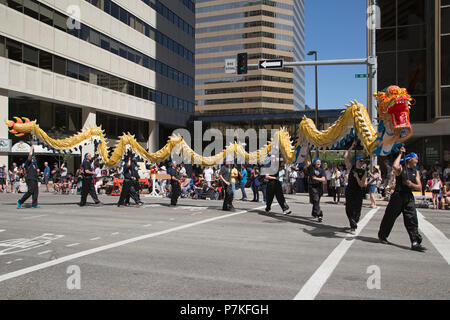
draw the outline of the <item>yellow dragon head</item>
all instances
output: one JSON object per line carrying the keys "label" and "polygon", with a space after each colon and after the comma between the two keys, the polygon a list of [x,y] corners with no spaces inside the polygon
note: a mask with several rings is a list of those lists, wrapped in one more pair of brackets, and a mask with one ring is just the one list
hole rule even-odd
{"label": "yellow dragon head", "polygon": [[12,120],[5,120],[6,125],[10,128],[8,132],[15,134],[16,137],[20,137],[32,132],[33,128],[36,123],[35,121],[31,121],[27,118],[23,117],[22,118],[16,117],[13,118],[16,119],[16,123]]}

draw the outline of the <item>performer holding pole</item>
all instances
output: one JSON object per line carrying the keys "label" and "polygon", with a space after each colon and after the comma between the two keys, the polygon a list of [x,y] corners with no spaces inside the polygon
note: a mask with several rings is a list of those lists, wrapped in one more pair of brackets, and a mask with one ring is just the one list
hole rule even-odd
{"label": "performer holding pole", "polygon": [[318,222],[323,222],[323,213],[320,207],[320,199],[323,194],[323,188],[322,184],[326,181],[325,173],[321,165],[321,159],[317,158],[314,159],[312,164],[308,162],[306,167],[308,171],[309,179],[309,187],[310,203],[313,204],[312,215],[314,218],[318,218]]}
{"label": "performer holding pole", "polygon": [[34,147],[32,144],[27,160],[25,164],[26,172],[26,182],[28,190],[21,199],[17,201],[17,208],[21,210],[23,203],[31,196],[32,198],[32,208],[35,209],[41,208],[38,205],[38,196],[39,192],[38,183],[38,172],[37,161],[34,154]]}
{"label": "performer holding pole", "polygon": [[350,224],[350,233],[354,234],[357,228],[357,224],[360,219],[363,200],[364,194],[363,188],[367,187],[367,170],[363,169],[363,157],[357,156],[355,154],[355,163],[356,164],[352,165],[349,160],[349,155],[352,149],[356,146],[357,142],[355,138],[355,140],[349,149],[345,152],[344,156],[345,164],[347,169],[348,175],[348,184],[345,195],[346,199],[345,207],[347,216]]}
{"label": "performer holding pole", "polygon": [[169,167],[168,173],[171,177],[171,206],[175,206],[177,205],[177,201],[181,193],[180,181],[179,174],[176,167],[176,163],[173,161],[170,168]]}
{"label": "performer holding pole", "polygon": [[223,211],[232,211],[234,208],[232,204],[233,198],[233,194],[231,182],[231,171],[232,169],[230,160],[226,159],[224,164],[221,169],[219,173],[219,179],[221,180],[223,188],[224,188],[224,194]]}
{"label": "performer holding pole", "polygon": [[90,194],[96,205],[102,205],[98,198],[96,192],[95,193],[94,181],[93,177],[95,176],[95,172],[92,166],[91,159],[92,161],[92,154],[87,153],[81,167],[83,178],[82,189],[81,200],[79,204],[81,207],[86,205],[87,195]]}
{"label": "performer holding pole", "polygon": [[[273,201],[274,196],[276,196],[278,202],[283,211],[283,214],[287,215],[291,213],[291,211],[285,200],[285,198],[282,189],[282,185],[279,179],[279,169],[277,165],[278,170],[276,172],[268,174],[270,173],[265,174],[265,178],[268,180],[267,189],[266,208],[265,210],[268,214],[271,210],[271,205]],[[272,166],[274,161],[276,161],[276,157],[277,156],[273,155],[270,157],[272,165],[270,166],[270,170],[272,170]]]}
{"label": "performer holding pole", "polygon": [[378,237],[381,243],[385,244],[389,244],[387,239],[398,216],[403,212],[404,223],[410,238],[412,250],[423,252],[426,248],[421,245],[422,237],[419,233],[418,228],[418,221],[414,197],[412,191],[421,191],[422,185],[421,186],[420,174],[416,167],[418,163],[418,155],[414,153],[410,153],[406,155],[402,165],[401,163],[402,157],[406,150],[404,147],[400,147],[400,152],[393,164],[392,169],[396,180],[395,191],[391,196],[379,229]]}

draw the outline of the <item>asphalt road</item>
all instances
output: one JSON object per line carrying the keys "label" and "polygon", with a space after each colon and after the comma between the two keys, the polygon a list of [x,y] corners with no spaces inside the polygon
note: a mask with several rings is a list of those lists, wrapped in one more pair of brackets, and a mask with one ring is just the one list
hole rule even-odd
{"label": "asphalt road", "polygon": [[105,206],[78,208],[79,196],[65,196],[41,193],[40,200],[41,209],[15,209],[18,195],[0,194],[0,299],[235,299],[239,300],[268,299],[450,299],[450,212],[418,209],[425,219],[419,221],[427,253],[411,252],[409,239],[400,216],[389,239],[394,245],[383,245],[377,242],[377,233],[385,207],[373,210],[364,206],[358,234],[352,236],[346,230],[348,224],[343,205],[332,205],[323,200],[324,222],[320,223],[310,217],[311,207],[304,196],[288,196],[293,215],[284,217],[278,204],[273,206],[273,214],[265,214],[263,203],[235,202],[237,210],[234,214],[221,211],[222,202],[180,199],[178,207],[168,207],[169,199],[143,198],[145,207],[116,208],[117,197],[99,196]]}

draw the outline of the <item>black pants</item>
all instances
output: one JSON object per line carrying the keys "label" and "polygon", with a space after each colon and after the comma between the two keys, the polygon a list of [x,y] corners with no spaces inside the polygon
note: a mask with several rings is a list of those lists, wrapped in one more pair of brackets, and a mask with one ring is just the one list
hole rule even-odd
{"label": "black pants", "polygon": [[233,207],[232,203],[233,199],[233,193],[231,183],[227,186],[224,186],[224,197],[223,208],[221,208],[225,211],[230,211]]}
{"label": "black pants", "polygon": [[171,205],[172,205],[176,206],[179,195],[180,197],[181,192],[181,188],[179,183],[175,181],[171,181]]}
{"label": "black pants", "polygon": [[283,211],[285,211],[289,209],[289,207],[286,202],[282,190],[282,186],[279,180],[270,180],[268,184],[267,185],[267,196],[266,209],[270,210],[272,202],[273,202],[274,196],[276,196],[277,200]]}
{"label": "black pants", "polygon": [[134,200],[136,204],[139,204],[141,202],[140,197],[140,184],[138,180],[130,180],[131,182],[129,192],[126,197],[125,202],[127,204],[131,203],[130,202],[130,198]]}
{"label": "black pants", "polygon": [[27,191],[19,201],[19,203],[22,205],[31,195],[32,197],[32,206],[34,207],[38,206],[38,195],[39,193],[38,184],[37,180],[31,180],[27,179],[26,182],[28,190]]}
{"label": "black pants", "polygon": [[327,180],[327,192],[328,196],[332,197],[330,196],[332,196],[331,180]]}
{"label": "black pants", "polygon": [[89,193],[96,204],[100,202],[95,191],[94,182],[92,178],[88,178],[84,177],[83,180],[82,185],[82,189],[81,200],[80,205],[82,206],[86,205],[87,197]]}
{"label": "black pants", "polygon": [[336,202],[336,198],[337,198],[337,202],[340,202],[340,187],[333,187],[333,194],[334,202]]}
{"label": "black pants", "polygon": [[380,228],[378,235],[382,239],[387,239],[391,231],[396,220],[401,213],[403,213],[404,224],[406,228],[410,238],[411,242],[418,242],[419,244],[422,242],[422,238],[418,231],[418,221],[414,197],[412,193],[399,192],[395,192],[391,195],[390,200],[381,223]]}
{"label": "black pants", "polygon": [[361,216],[361,212],[363,200],[363,194],[361,193],[355,193],[350,191],[349,193],[347,190],[346,197],[346,202],[345,206],[346,214],[348,218],[350,225],[351,229],[357,229],[357,224],[359,221]]}
{"label": "black pants", "polygon": [[129,179],[124,179],[121,194],[118,203],[118,205],[122,205],[125,203],[129,203],[130,199],[130,197],[134,200],[136,204],[138,204],[140,200],[136,196],[134,181]]}
{"label": "black pants", "polygon": [[323,217],[323,213],[320,207],[320,199],[323,193],[322,185],[316,185],[318,186],[310,185],[309,186],[310,203],[313,204],[312,212],[312,216],[317,218],[318,217]]}

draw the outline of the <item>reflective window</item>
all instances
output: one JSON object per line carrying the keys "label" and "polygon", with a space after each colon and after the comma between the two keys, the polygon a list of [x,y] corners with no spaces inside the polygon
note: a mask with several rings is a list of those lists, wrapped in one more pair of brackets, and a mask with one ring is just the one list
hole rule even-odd
{"label": "reflective window", "polygon": [[441,65],[442,81],[442,85],[450,85],[450,35],[446,36],[441,37],[441,59],[442,63]]}
{"label": "reflective window", "polygon": [[39,54],[38,49],[33,48],[26,45],[24,45],[23,50],[23,62],[30,65],[38,67],[39,65]]}
{"label": "reflective window", "polygon": [[425,25],[420,25],[422,26],[400,27],[398,29],[398,50],[417,49],[421,49],[426,47],[426,34]]}
{"label": "reflective window", "polygon": [[35,19],[38,19],[39,15],[39,5],[36,1],[32,0],[23,0],[24,12],[23,10],[24,14],[25,14]]}
{"label": "reflective window", "polygon": [[441,105],[442,115],[445,116],[449,116],[450,114],[450,88],[448,87],[446,88],[442,88],[441,97]]}
{"label": "reflective window", "polygon": [[397,7],[398,21],[398,25],[406,25],[425,24],[425,0],[397,0],[398,8]]}
{"label": "reflective window", "polygon": [[441,33],[444,34],[450,34],[450,7],[446,7],[448,8],[442,8],[441,11]]}
{"label": "reflective window", "polygon": [[426,51],[412,51],[408,52],[398,52],[398,85],[407,89],[410,94],[417,94],[426,93],[426,85],[427,81],[426,76]]}
{"label": "reflective window", "polygon": [[396,48],[396,29],[394,28],[391,28],[387,29],[380,29],[376,31],[377,42],[377,46],[376,48],[378,52],[390,51],[394,51]]}
{"label": "reflective window", "polygon": [[53,26],[53,10],[42,4],[40,6],[40,13],[39,20],[51,26]]}
{"label": "reflective window", "polygon": [[18,11],[22,12],[23,8],[23,1],[21,0],[8,0],[7,2],[9,7]]}
{"label": "reflective window", "polygon": [[1,36],[0,37],[0,55],[1,57],[5,57],[6,56],[5,49],[5,38]]}
{"label": "reflective window", "polygon": [[62,75],[66,75],[66,59],[60,57],[54,56],[53,57],[53,72],[58,73]]}
{"label": "reflective window", "polygon": [[6,56],[7,58],[21,62],[22,62],[22,44],[16,41],[9,39],[7,39],[6,42]]}
{"label": "reflective window", "polygon": [[378,4],[380,8],[381,16],[381,26],[382,28],[395,26],[396,24],[396,14],[395,1],[391,0],[378,0]]}
{"label": "reflective window", "polygon": [[53,65],[52,60],[52,56],[50,53],[40,50],[39,53],[39,68],[45,69],[51,71],[52,71]]}
{"label": "reflective window", "polygon": [[79,77],[79,64],[71,61],[68,61],[67,64],[67,71],[66,75],[73,78],[78,79]]}
{"label": "reflective window", "polygon": [[67,20],[66,16],[65,16],[60,13],[55,11],[54,14],[54,27],[63,31],[66,32],[67,26]]}

